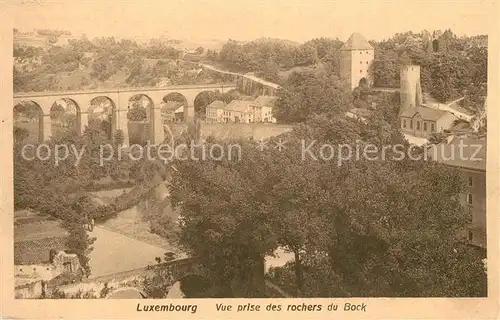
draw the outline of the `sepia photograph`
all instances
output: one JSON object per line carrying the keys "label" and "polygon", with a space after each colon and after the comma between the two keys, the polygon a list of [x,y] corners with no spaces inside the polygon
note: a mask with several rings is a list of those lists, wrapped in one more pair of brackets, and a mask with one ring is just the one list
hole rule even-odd
{"label": "sepia photograph", "polygon": [[[491,158],[487,155],[488,105],[496,112],[488,87],[491,68],[491,26],[489,17],[495,2],[479,1],[381,1],[359,2],[335,1],[40,1],[17,1],[13,7],[12,50],[12,98],[11,114],[12,162],[6,170],[12,170],[12,208],[5,208],[12,226],[12,257],[3,259],[13,273],[13,299],[156,299],[132,304],[132,312],[152,311],[197,313],[197,303],[179,303],[184,298],[214,298],[214,312],[260,311],[251,298],[330,298],[328,303],[290,299],[266,310],[284,312],[366,311],[366,302],[333,304],[333,298],[489,298],[489,245],[497,250],[498,238],[487,233],[488,217],[487,202],[499,195],[492,189]],[[247,299],[238,305],[224,304],[225,298]]]}

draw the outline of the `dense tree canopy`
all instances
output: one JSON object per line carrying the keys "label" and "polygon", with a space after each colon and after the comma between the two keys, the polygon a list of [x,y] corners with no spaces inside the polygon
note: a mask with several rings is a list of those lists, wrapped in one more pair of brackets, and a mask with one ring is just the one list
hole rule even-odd
{"label": "dense tree canopy", "polygon": [[[69,129],[61,134],[53,137],[45,145],[51,150],[52,155],[42,160],[47,155],[44,150],[39,157],[35,156],[35,150],[28,148],[23,155],[23,148],[27,142],[27,133],[25,129],[15,128],[14,133],[14,209],[29,209],[56,217],[62,221],[62,226],[69,231],[66,246],[68,250],[77,254],[87,276],[91,273],[88,261],[94,239],[88,236],[84,227],[86,215],[94,215],[115,213],[112,207],[102,208],[94,206],[85,192],[98,180],[106,176],[127,177],[131,167],[130,161],[125,160],[100,163],[100,147],[108,143],[113,144],[107,137],[106,133],[97,125],[90,124],[86,128],[82,137],[78,137],[74,131]],[[59,152],[63,152],[62,147],[75,148],[81,156],[80,160],[73,152],[69,152],[67,159],[56,162],[53,154],[57,145]]]}
{"label": "dense tree canopy", "polygon": [[326,112],[333,112],[340,113],[349,109],[351,102],[351,97],[350,93],[336,76],[330,75],[321,75],[311,72],[305,72],[301,73],[293,73],[287,80],[278,93],[279,99],[276,106],[273,110],[274,115],[278,121],[295,123],[304,121],[310,116],[314,114]]}
{"label": "dense tree canopy", "polygon": [[484,85],[487,80],[487,48],[484,43],[488,41],[486,36],[472,37],[457,37],[451,30],[447,30],[436,40],[439,44],[438,48],[429,48],[433,45],[428,42],[425,31],[417,34],[410,32],[397,34],[391,38],[380,42],[371,42],[375,49],[375,59],[372,70],[374,78],[374,85],[380,87],[399,87],[399,71],[403,64],[413,63],[421,66],[421,82],[423,90],[429,93],[440,102],[445,102],[466,95],[470,98],[470,108],[476,108],[479,97],[486,95],[486,89]]}
{"label": "dense tree canopy", "polygon": [[[280,247],[295,253],[295,261],[284,268],[271,272],[270,278],[297,295],[310,297],[363,296],[422,297],[429,296],[486,296],[486,280],[480,255],[466,243],[462,234],[467,218],[457,198],[463,187],[461,174],[441,164],[421,160],[399,159],[396,150],[387,150],[384,158],[350,158],[339,165],[338,160],[348,149],[339,150],[332,159],[320,158],[323,144],[356,146],[397,144],[407,153],[418,154],[419,150],[410,149],[399,132],[388,124],[391,117],[376,116],[367,124],[332,113],[318,113],[290,133],[267,142],[269,146],[260,152],[258,144],[248,141],[237,141],[242,148],[241,161],[213,159],[203,161],[180,161],[175,164],[177,170],[171,188],[172,202],[180,211],[182,220],[180,242],[193,255],[198,257],[216,284],[223,287],[226,296],[261,296],[252,274],[264,256]],[[303,158],[302,140],[308,142],[317,141],[310,149],[313,155]],[[286,140],[286,148],[281,151],[271,146],[280,139]]]}

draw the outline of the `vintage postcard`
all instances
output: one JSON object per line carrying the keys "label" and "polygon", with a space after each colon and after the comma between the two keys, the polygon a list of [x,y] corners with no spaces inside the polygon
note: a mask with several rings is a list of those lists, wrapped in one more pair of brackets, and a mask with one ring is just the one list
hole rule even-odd
{"label": "vintage postcard", "polygon": [[101,318],[131,319],[160,318],[254,319],[258,317],[344,319],[490,319],[499,318],[499,123],[498,5],[496,1],[416,1],[230,0],[58,1],[3,1],[1,55],[2,125],[1,317],[6,319]]}

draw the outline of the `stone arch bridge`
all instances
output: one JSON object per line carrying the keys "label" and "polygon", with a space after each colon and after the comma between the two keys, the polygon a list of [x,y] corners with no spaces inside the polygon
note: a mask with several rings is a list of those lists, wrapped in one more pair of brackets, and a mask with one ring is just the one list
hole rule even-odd
{"label": "stone arch bridge", "polygon": [[161,104],[169,94],[176,93],[182,95],[185,101],[184,106],[184,119],[187,120],[194,118],[194,101],[199,94],[207,91],[211,92],[218,91],[223,93],[236,88],[236,85],[210,84],[202,85],[189,85],[162,87],[146,88],[129,88],[94,90],[59,92],[41,92],[19,93],[14,93],[14,107],[24,102],[29,102],[33,103],[38,107],[39,119],[38,124],[39,128],[39,140],[42,142],[47,140],[51,137],[52,133],[50,114],[51,109],[55,102],[59,100],[68,100],[74,103],[76,107],[76,130],[78,134],[82,134],[88,122],[90,106],[92,100],[100,97],[107,98],[110,102],[112,110],[111,125],[111,131],[112,135],[118,130],[122,130],[124,134],[124,145],[129,144],[127,111],[129,111],[129,103],[134,96],[141,95],[145,96],[150,102],[147,113],[151,124],[150,126],[149,139],[151,144],[157,144],[162,142],[164,138],[163,126],[161,116]]}
{"label": "stone arch bridge", "polygon": [[[52,296],[56,290],[60,292],[64,293],[65,298],[85,297],[86,296],[97,298],[118,299],[134,299],[149,298],[144,290],[143,283],[144,278],[154,276],[159,267],[161,269],[168,268],[170,275],[170,286],[188,277],[196,276],[207,279],[197,260],[190,257],[186,257],[164,262],[160,264],[152,266],[108,275],[95,278],[90,278],[78,283],[63,285],[53,286],[49,283],[44,285],[42,280],[22,288],[16,288],[16,295],[21,298],[43,298]],[[291,296],[280,288],[268,280],[264,280],[264,267],[262,270],[258,267],[255,271],[254,279],[257,283],[261,283],[263,292],[266,296],[283,298]]]}

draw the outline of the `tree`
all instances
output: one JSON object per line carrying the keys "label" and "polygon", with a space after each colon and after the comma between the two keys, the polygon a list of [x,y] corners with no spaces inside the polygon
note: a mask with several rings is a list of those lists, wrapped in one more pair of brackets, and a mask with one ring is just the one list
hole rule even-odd
{"label": "tree", "polygon": [[220,93],[216,92],[208,91],[204,91],[199,94],[196,97],[194,101],[194,106],[196,115],[204,117],[206,112],[206,108],[208,105],[216,100],[220,99],[221,97]]}
{"label": "tree", "polygon": [[[278,244],[282,247],[294,253],[294,268],[296,288],[295,293],[297,297],[303,296],[304,288],[303,261],[305,250],[314,248],[323,234],[322,229],[323,224],[321,220],[321,198],[325,196],[322,190],[315,184],[318,180],[317,173],[315,166],[310,164],[305,168],[300,164],[290,165],[290,161],[286,161],[286,166],[281,181],[275,185],[270,196],[272,200],[268,208],[268,212],[272,212],[275,216],[276,222],[275,228],[277,235]],[[300,159],[299,153],[295,154],[296,159]]]}
{"label": "tree", "polygon": [[24,115],[26,117],[30,119],[30,121],[38,121],[39,117],[42,113],[42,112],[39,106],[33,103],[29,102],[25,103],[23,103],[19,104],[14,107],[14,117],[16,117],[20,115]]}
{"label": "tree", "polygon": [[124,141],[124,134],[123,130],[117,129],[114,136],[114,142],[118,145],[122,145]]}
{"label": "tree", "polygon": [[304,72],[302,73],[293,73],[278,92],[279,99],[273,112],[278,121],[292,123],[304,121],[315,114],[329,112],[340,114],[348,110],[351,103],[350,91],[342,84],[338,78],[332,75],[318,75],[311,72]]}
{"label": "tree", "polygon": [[200,55],[204,53],[205,49],[204,48],[200,46],[201,47],[199,47],[195,50],[196,54]]}
{"label": "tree", "polygon": [[295,65],[301,66],[302,65],[311,65],[316,63],[318,59],[318,56],[316,50],[313,46],[305,44],[296,49],[294,53]]}
{"label": "tree", "polygon": [[262,70],[256,74],[258,75],[258,76],[268,81],[275,83],[280,83],[281,81],[280,77],[279,76],[279,68],[278,64],[274,61],[273,60],[269,60],[264,62],[262,66]]}
{"label": "tree", "polygon": [[65,111],[65,109],[59,104],[57,104],[51,108],[50,113],[50,118],[53,120],[61,120],[64,115]]}
{"label": "tree", "polygon": [[[180,241],[193,256],[197,257],[216,287],[222,291],[221,295],[229,297],[243,297],[262,296],[263,282],[258,280],[258,270],[262,270],[264,256],[275,247],[274,237],[271,231],[271,224],[266,219],[266,213],[262,208],[260,198],[264,191],[258,187],[267,177],[255,173],[255,167],[248,162],[260,161],[254,157],[244,157],[241,163],[213,160],[204,162],[194,161],[180,161],[174,165],[179,172],[173,178],[171,190],[172,203],[174,207],[179,209],[182,219]],[[242,141],[245,152],[257,154],[254,147]],[[231,190],[230,194],[225,191]]]}
{"label": "tree", "polygon": [[308,45],[315,48],[316,50],[318,59],[322,60],[323,59],[329,55],[336,53],[338,53],[338,50],[342,47],[343,43],[343,42],[338,39],[318,38],[307,41],[304,45]]}
{"label": "tree", "polygon": [[206,59],[210,61],[214,61],[218,60],[218,53],[214,50],[208,49],[206,55]]}
{"label": "tree", "polygon": [[94,60],[92,64],[92,70],[90,74],[91,78],[95,78],[101,81],[105,81],[109,79],[113,75],[117,72],[118,68],[112,61],[112,54],[104,52],[98,55]]}
{"label": "tree", "polygon": [[29,132],[27,129],[16,127],[14,127],[14,139],[16,143],[20,143],[26,140],[29,136]]}
{"label": "tree", "polygon": [[224,92],[221,96],[221,100],[227,104],[234,100],[238,100],[241,99],[241,94],[236,89],[232,89],[227,92]]}
{"label": "tree", "polygon": [[145,108],[136,103],[130,109],[127,114],[127,118],[132,121],[145,121],[147,117],[146,110]]}
{"label": "tree", "polygon": [[444,142],[446,139],[446,135],[443,133],[433,133],[429,138],[429,143],[434,144],[438,144]]}
{"label": "tree", "polygon": [[187,106],[187,100],[182,94],[175,92],[174,92],[166,95],[163,100],[166,102],[171,101],[178,102],[182,104],[183,106]]}

